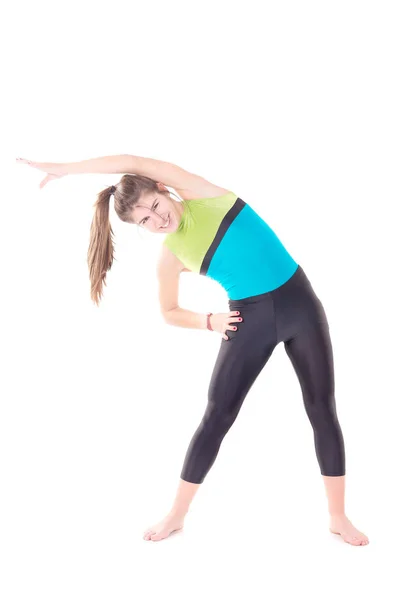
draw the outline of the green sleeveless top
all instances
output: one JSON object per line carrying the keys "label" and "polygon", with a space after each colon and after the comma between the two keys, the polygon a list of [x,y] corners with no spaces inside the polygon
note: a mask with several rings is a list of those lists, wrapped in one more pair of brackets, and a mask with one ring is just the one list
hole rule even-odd
{"label": "green sleeveless top", "polygon": [[221,284],[227,292],[230,299],[236,300],[268,292],[282,285],[293,275],[298,266],[275,233],[254,209],[231,191],[219,197],[183,201],[184,209],[177,229],[166,235],[163,242],[180,260],[185,266],[193,272],[208,276]]}
{"label": "green sleeveless top", "polygon": [[220,227],[223,219],[239,197],[231,191],[225,195],[213,198],[197,199],[187,201],[183,200],[184,208],[178,228],[173,232],[167,234],[163,243],[180,259],[187,268],[194,272],[200,273],[200,268],[204,258]]}

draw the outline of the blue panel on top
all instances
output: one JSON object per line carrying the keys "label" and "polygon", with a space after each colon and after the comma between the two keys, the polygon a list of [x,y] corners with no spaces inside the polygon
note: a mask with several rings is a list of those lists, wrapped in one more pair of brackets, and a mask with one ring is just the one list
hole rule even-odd
{"label": "blue panel on top", "polygon": [[229,299],[236,300],[274,290],[289,280],[296,270],[298,265],[271,228],[247,203],[233,221],[224,235],[212,258],[206,274],[221,284],[227,290]]}

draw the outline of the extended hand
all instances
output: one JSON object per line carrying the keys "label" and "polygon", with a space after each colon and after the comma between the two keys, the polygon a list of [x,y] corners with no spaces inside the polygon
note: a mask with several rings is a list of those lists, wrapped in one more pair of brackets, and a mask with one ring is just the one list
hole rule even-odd
{"label": "extended hand", "polygon": [[40,190],[50,181],[54,179],[60,178],[66,175],[64,171],[62,163],[52,163],[36,162],[32,161],[22,158],[18,158],[15,160],[19,163],[26,164],[30,166],[38,169],[47,173],[46,177],[39,183]]}

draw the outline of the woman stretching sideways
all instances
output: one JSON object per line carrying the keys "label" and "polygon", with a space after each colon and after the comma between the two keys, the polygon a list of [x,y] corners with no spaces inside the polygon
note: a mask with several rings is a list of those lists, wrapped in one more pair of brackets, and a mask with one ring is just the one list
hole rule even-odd
{"label": "woman stretching sideways", "polygon": [[[247,202],[231,190],[217,185],[174,164],[155,159],[124,154],[97,158],[71,163],[47,163],[16,159],[46,173],[40,188],[52,180],[71,174],[96,173],[122,174],[121,180],[98,193],[90,234],[88,257],[92,301],[99,305],[107,271],[111,268],[114,259],[113,232],[109,221],[110,197],[114,197],[114,209],[121,220],[164,237],[157,265],[160,308],[166,323],[177,326],[211,330],[221,334],[221,343],[209,384],[208,399],[204,415],[191,440],[184,459],[175,499],[165,518],[146,530],[144,540],[158,541],[181,529],[193,498],[216,459],[221,443],[236,419],[246,395],[278,344],[282,342],[300,383],[304,406],[313,431],[316,457],[327,495],[330,531],[342,536],[343,540],[353,545],[367,545],[369,538],[353,526],[345,513],[345,452],[343,436],[336,412],[333,353],[326,313],[304,270],[289,253],[275,233]],[[182,271],[189,271],[210,277],[221,284],[227,292],[229,308],[228,312],[200,314],[181,308],[178,304],[179,277]],[[179,196],[169,191],[167,186],[173,188]]]}

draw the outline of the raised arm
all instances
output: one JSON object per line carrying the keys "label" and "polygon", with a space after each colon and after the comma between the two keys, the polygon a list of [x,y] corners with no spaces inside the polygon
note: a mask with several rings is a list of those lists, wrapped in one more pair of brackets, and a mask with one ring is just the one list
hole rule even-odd
{"label": "raised arm", "polygon": [[35,162],[24,159],[16,159],[20,162],[24,162],[49,174],[42,183],[41,188],[49,179],[73,174],[102,173],[123,174],[128,173],[144,175],[177,190],[183,199],[214,197],[226,194],[230,190],[213,184],[202,177],[189,172],[175,164],[155,159],[126,154],[118,155],[104,156],[76,162],[62,163]]}

